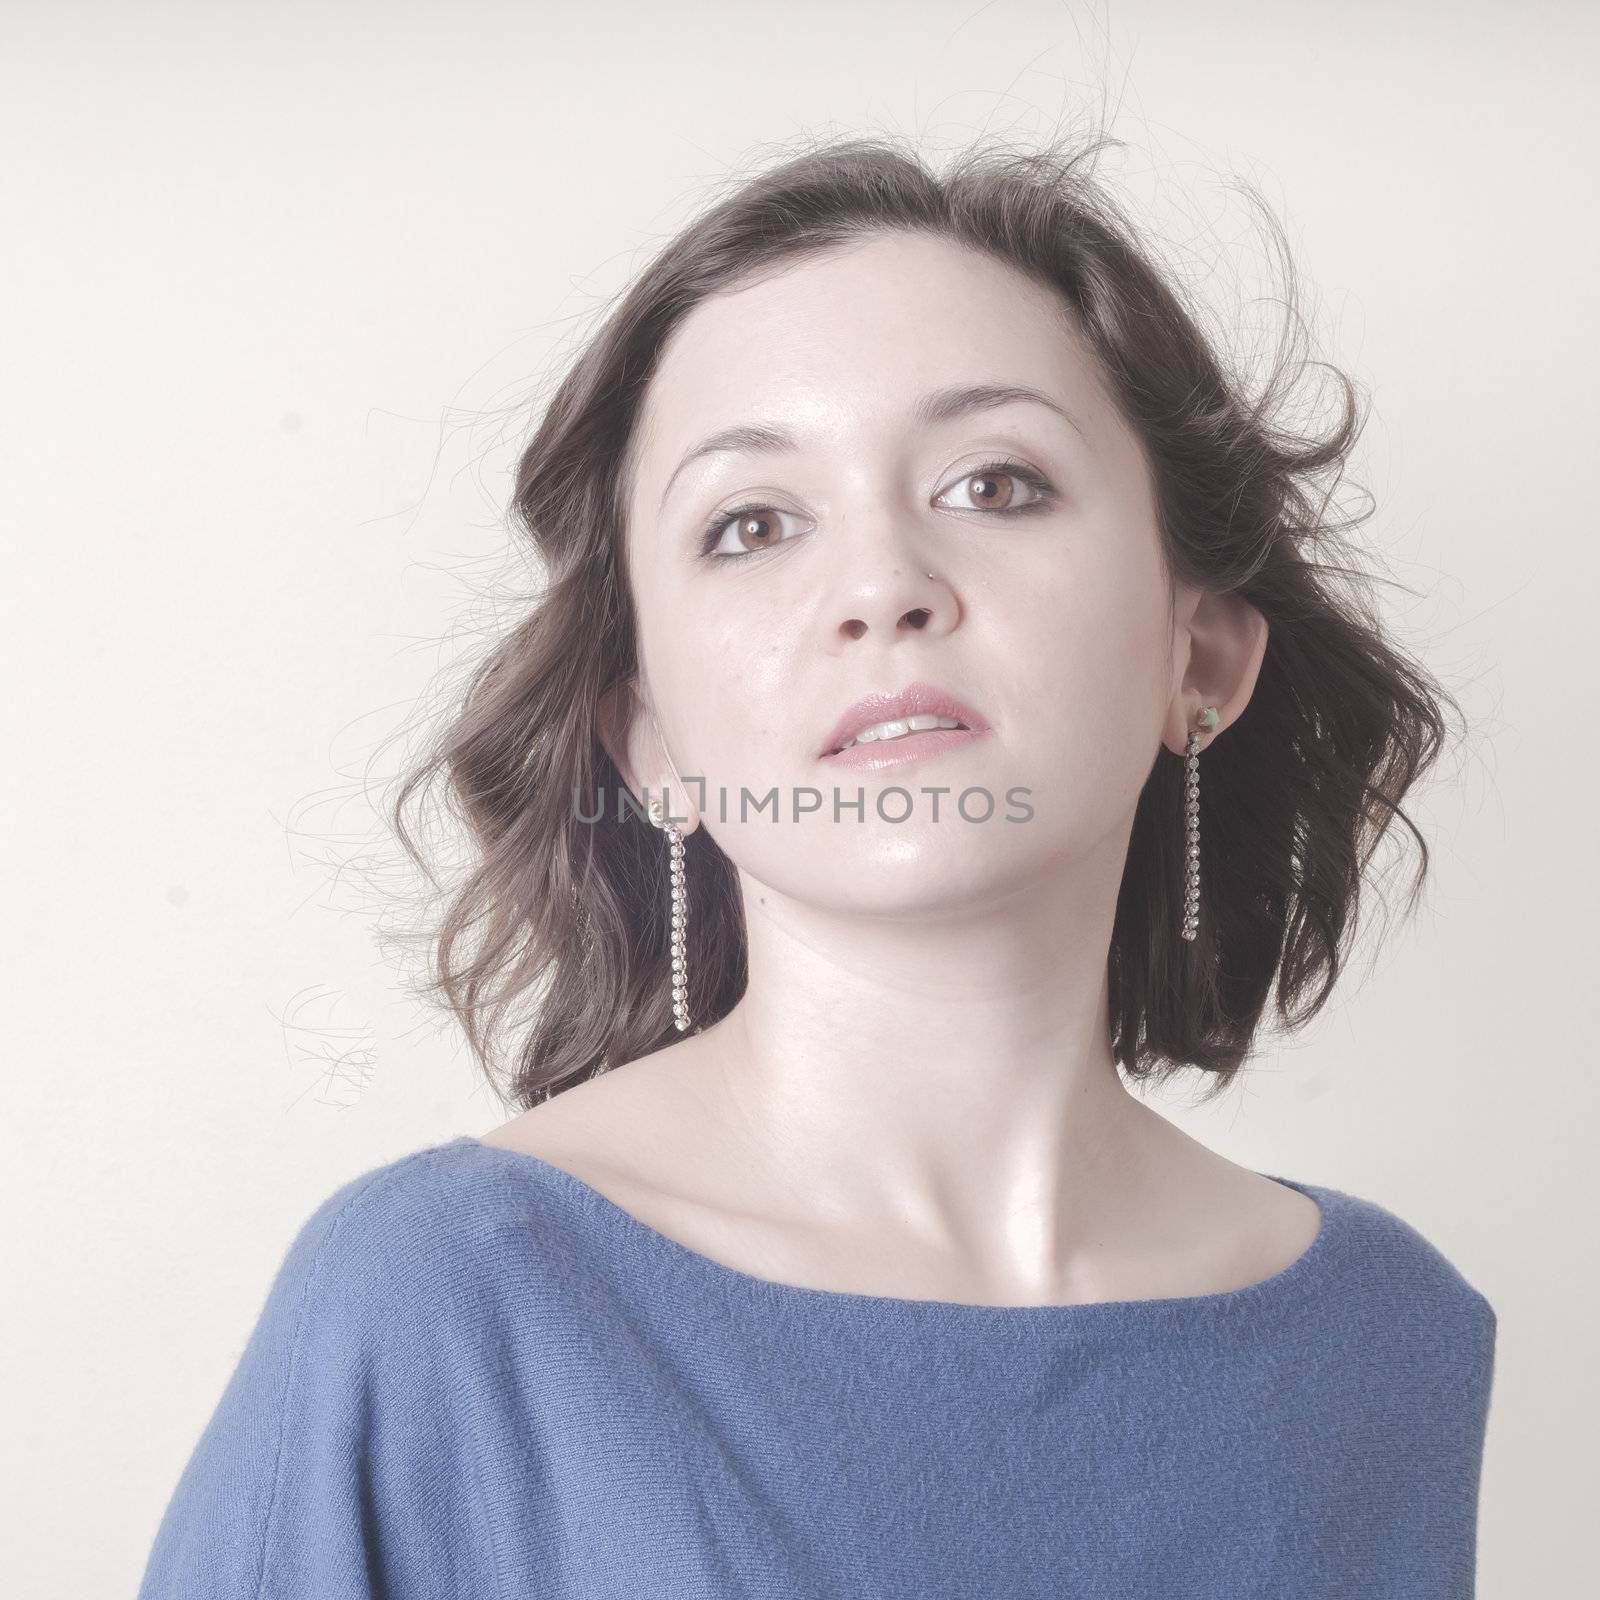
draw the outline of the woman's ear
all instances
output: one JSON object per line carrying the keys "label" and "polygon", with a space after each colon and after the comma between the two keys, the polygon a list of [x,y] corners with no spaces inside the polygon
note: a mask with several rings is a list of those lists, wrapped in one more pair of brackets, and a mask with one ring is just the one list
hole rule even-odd
{"label": "woman's ear", "polygon": [[1203,750],[1242,715],[1257,682],[1270,630],[1263,613],[1237,593],[1202,592],[1175,644],[1180,648],[1187,644],[1187,662],[1169,703],[1162,742],[1176,754],[1183,755],[1188,731],[1198,727],[1198,714],[1204,707],[1215,707],[1220,715],[1214,728],[1202,731],[1198,748]]}
{"label": "woman's ear", "polygon": [[636,679],[619,680],[602,694],[597,710],[597,736],[639,806],[646,811],[651,800],[664,800],[667,814],[685,836],[699,826],[698,812],[685,786],[680,782],[660,736],[656,720],[639,693]]}
{"label": "woman's ear", "polygon": [[640,799],[640,787],[636,779],[632,756],[633,728],[641,712],[632,679],[620,679],[603,692],[597,705],[596,722],[596,735],[627,786]]}

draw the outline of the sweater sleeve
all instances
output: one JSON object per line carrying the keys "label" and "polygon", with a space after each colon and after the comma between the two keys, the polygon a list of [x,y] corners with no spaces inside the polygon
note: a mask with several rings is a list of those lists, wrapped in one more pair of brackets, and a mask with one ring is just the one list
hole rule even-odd
{"label": "sweater sleeve", "polygon": [[404,1161],[349,1182],[323,1202],[293,1238],[243,1352],[177,1483],[151,1547],[138,1600],[393,1600],[451,1595],[487,1600],[496,1593],[490,1549],[475,1509],[467,1431],[451,1387],[448,1278],[435,1270],[437,1234],[394,1199]]}

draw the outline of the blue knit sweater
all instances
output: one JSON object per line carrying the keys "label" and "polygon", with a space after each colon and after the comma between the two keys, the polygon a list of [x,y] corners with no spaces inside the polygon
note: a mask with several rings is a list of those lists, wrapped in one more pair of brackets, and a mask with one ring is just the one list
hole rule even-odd
{"label": "blue knit sweater", "polygon": [[331,1193],[295,1235],[232,1375],[177,1484],[149,1556],[139,1600],[701,1600],[927,1600],[933,1596],[1137,1600],[1441,1600],[1472,1596],[1479,1477],[1497,1324],[1492,1307],[1422,1235],[1383,1207],[1335,1189],[1277,1178],[1319,1202],[1323,1226],[1307,1252],[1274,1277],[1231,1293],[1076,1305],[995,1307],[807,1289],[747,1275],[669,1239],[560,1167],[463,1136],[372,1169]]}

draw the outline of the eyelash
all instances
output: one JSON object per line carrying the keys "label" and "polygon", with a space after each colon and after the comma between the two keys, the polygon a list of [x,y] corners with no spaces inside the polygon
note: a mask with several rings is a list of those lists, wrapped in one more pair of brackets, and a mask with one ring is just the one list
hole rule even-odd
{"label": "eyelash", "polygon": [[[1005,508],[997,511],[979,511],[979,515],[990,517],[1013,517],[1045,509],[1059,498],[1054,486],[1038,472],[1020,461],[1002,459],[985,463],[964,473],[958,482],[989,473],[1000,473],[1014,477],[1034,490],[1039,498],[1025,505]],[[702,534],[700,555],[710,561],[736,561],[767,553],[763,550],[731,552],[716,552],[715,548],[730,523],[755,513],[775,509],[763,502],[747,502],[718,513],[708,522]]]}

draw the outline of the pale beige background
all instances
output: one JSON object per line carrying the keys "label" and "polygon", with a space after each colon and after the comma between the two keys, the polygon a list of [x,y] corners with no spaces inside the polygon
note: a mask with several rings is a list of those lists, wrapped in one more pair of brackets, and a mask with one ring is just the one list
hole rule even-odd
{"label": "pale beige background", "polygon": [[498,512],[530,387],[715,181],[798,132],[895,129],[945,149],[986,127],[1024,137],[1103,99],[1132,150],[1120,170],[1176,246],[1215,258],[1220,292],[1246,290],[1260,260],[1221,178],[1230,166],[1256,180],[1287,221],[1327,345],[1375,397],[1357,472],[1380,502],[1366,536],[1396,581],[1388,609],[1467,706],[1473,734],[1415,809],[1437,850],[1425,907],[1292,1046],[1272,1048],[1222,1109],[1165,1108],[1235,1159],[1377,1199],[1422,1229],[1498,1307],[1501,1334],[1480,1520],[1483,1595],[1576,1594],[1592,1569],[1589,1508],[1594,1430],[1593,990],[1596,499],[1594,132],[1581,110],[1599,41],[1593,7],[1540,4],[815,4],[802,13],[747,5],[66,4],[4,6],[4,603],[7,892],[4,1109],[5,1503],[11,1593],[130,1594],[172,1486],[235,1361],[288,1240],[319,1199],[356,1171],[503,1117],[448,1029],[416,1012],[375,935],[386,858],[370,801],[397,764],[384,739],[490,612],[471,598],[505,573]]}

